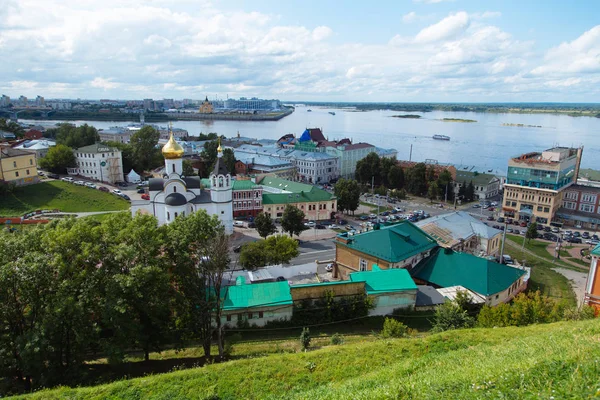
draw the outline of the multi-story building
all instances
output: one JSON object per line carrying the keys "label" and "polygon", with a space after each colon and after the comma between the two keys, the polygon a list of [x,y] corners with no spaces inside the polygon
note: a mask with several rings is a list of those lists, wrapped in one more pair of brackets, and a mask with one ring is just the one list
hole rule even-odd
{"label": "multi-story building", "polygon": [[19,186],[37,183],[39,180],[38,176],[36,159],[34,154],[18,149],[7,147],[0,147],[0,181],[3,181],[13,183]]}
{"label": "multi-story building", "polygon": [[279,100],[271,100],[259,99],[255,97],[249,99],[244,97],[242,97],[238,100],[232,98],[226,100],[222,102],[213,102],[213,106],[218,109],[222,103],[222,108],[226,110],[253,111],[276,111],[280,109],[281,105]]}
{"label": "multi-story building", "polygon": [[[145,125],[140,124],[134,124],[123,127],[116,126],[104,129],[98,131],[100,141],[105,142],[113,141],[123,143],[129,143],[132,136]],[[159,139],[166,142],[169,138],[170,132],[169,128],[165,127],[160,127],[156,125],[150,125],[160,133]],[[188,130],[177,128],[171,128],[173,135],[176,139],[180,140],[188,136]]]}
{"label": "multi-story building", "polygon": [[110,147],[100,143],[95,144],[72,150],[76,158],[77,167],[73,168],[68,168],[69,175],[79,175],[91,179],[103,182],[115,183],[123,180],[123,174],[122,155],[119,149]]}
{"label": "multi-story building", "polygon": [[338,158],[339,160],[340,177],[348,179],[354,179],[355,175],[357,162],[366,157],[369,153],[376,152],[376,147],[367,143],[351,143],[349,139],[344,139],[339,141],[333,146],[326,146],[326,153]]}
{"label": "multi-story building", "polygon": [[555,221],[566,225],[574,226],[579,225],[583,227],[595,230],[598,229],[600,222],[600,187],[577,184],[573,184],[564,190],[561,208],[556,212]]}
{"label": "multi-story building", "polygon": [[11,103],[10,97],[6,95],[2,95],[2,97],[0,97],[0,107],[8,107]]}
{"label": "multi-story building", "polygon": [[575,183],[578,175],[583,147],[577,148],[556,147],[544,151],[527,153],[509,160],[507,178],[504,188],[503,211],[505,216],[515,218],[524,221],[535,221],[542,224],[550,224],[554,218],[557,211],[562,204],[564,190]]}
{"label": "multi-story building", "polygon": [[145,110],[149,110],[151,111],[155,110],[155,103],[152,98],[148,98],[143,100],[143,107]]}
{"label": "multi-story building", "polygon": [[35,103],[36,106],[41,107],[45,107],[45,101],[44,97],[38,95],[36,98]]}
{"label": "multi-story building", "polygon": [[72,109],[72,103],[68,101],[53,101],[48,103],[49,106],[54,110],[68,110]]}
{"label": "multi-story building", "polygon": [[[246,217],[250,216],[254,217],[263,211],[262,199],[263,189],[261,186],[250,180],[234,180],[232,189],[233,217]],[[207,178],[201,180],[202,187],[208,190],[211,190],[211,180]]]}
{"label": "multi-story building", "polygon": [[28,98],[25,96],[21,95],[18,100],[18,105],[22,107],[27,107],[28,105]]}
{"label": "multi-story building", "polygon": [[304,212],[306,219],[318,221],[334,218],[337,208],[337,198],[332,194],[315,186],[287,180],[272,176],[266,176],[256,183],[262,186],[263,192],[262,198],[263,202],[263,212],[270,214],[273,219],[282,217],[284,209],[288,204],[298,208]]}
{"label": "multi-story building", "polygon": [[458,170],[456,173],[456,178],[454,184],[455,193],[458,194],[459,189],[465,184],[468,185],[473,182],[475,198],[481,200],[492,198],[500,193],[500,179],[494,175],[469,171]]}
{"label": "multi-story building", "polygon": [[263,155],[250,154],[241,152],[235,152],[236,160],[236,174],[239,175],[266,174],[273,174],[282,178],[293,180],[296,176],[296,168],[292,162],[275,157]]}

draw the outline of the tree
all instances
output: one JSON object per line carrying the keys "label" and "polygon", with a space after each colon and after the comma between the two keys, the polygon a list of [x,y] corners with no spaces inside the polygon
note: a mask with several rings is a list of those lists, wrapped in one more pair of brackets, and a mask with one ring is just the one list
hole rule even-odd
{"label": "tree", "polygon": [[371,184],[373,178],[375,184],[377,185],[381,184],[380,165],[380,158],[378,154],[374,152],[370,153],[363,159],[358,161],[356,167],[356,179],[363,183]]}
{"label": "tree", "polygon": [[532,222],[527,229],[526,234],[526,238],[528,242],[532,239],[538,238],[537,237],[537,224],[536,222]]}
{"label": "tree", "polygon": [[406,187],[409,192],[415,195],[420,196],[426,194],[427,190],[426,169],[426,165],[423,163],[418,163],[412,167],[407,170],[406,181]]}
{"label": "tree", "polygon": [[395,166],[397,162],[395,158],[381,157],[380,160],[379,166],[380,184],[384,185],[384,186],[388,187],[390,186],[388,178],[390,170]]}
{"label": "tree", "polygon": [[453,200],[454,197],[451,173],[445,168],[440,174],[436,182],[439,189],[439,196],[447,200]]}
{"label": "tree", "polygon": [[99,136],[96,128],[85,124],[79,127],[75,127],[73,124],[63,123],[58,128],[55,134],[57,144],[62,144],[74,148],[78,148],[94,144],[99,141]]}
{"label": "tree", "polygon": [[438,332],[443,331],[463,328],[467,328],[473,326],[474,322],[473,318],[469,316],[467,311],[463,309],[455,301],[447,301],[437,308],[435,312],[432,327],[434,332]]}
{"label": "tree", "polygon": [[56,173],[66,173],[67,168],[76,167],[76,159],[72,149],[66,145],[58,144],[56,146],[50,147],[45,157],[39,160],[39,164],[41,168]]}
{"label": "tree", "polygon": [[265,238],[270,235],[277,232],[277,229],[270,215],[266,213],[260,212],[254,220],[256,227],[257,232],[259,233],[260,237]]}
{"label": "tree", "polygon": [[123,170],[126,174],[133,169],[134,169],[133,150],[130,144],[113,141],[102,142],[110,147],[118,148],[121,152]]}
{"label": "tree", "polygon": [[182,170],[183,176],[190,177],[190,176],[194,176],[195,174],[191,161],[187,159],[184,159],[182,163]]}
{"label": "tree", "polygon": [[156,161],[155,157],[158,152],[157,146],[160,135],[159,131],[151,126],[147,125],[132,135],[130,142],[133,152],[133,164],[138,173],[141,173],[150,169],[154,166]]}
{"label": "tree", "polygon": [[466,200],[465,196],[466,194],[466,190],[467,186],[466,181],[462,181],[464,182],[460,185],[458,192],[458,196],[462,199]]}
{"label": "tree", "polygon": [[390,169],[388,173],[388,179],[389,187],[393,189],[402,189],[404,186],[404,172],[403,168],[397,165],[393,165]]}
{"label": "tree", "polygon": [[310,331],[308,327],[304,327],[301,333],[300,338],[300,343],[303,351],[307,351],[310,345],[311,341]]}
{"label": "tree", "polygon": [[208,168],[207,168],[203,178],[205,178],[209,176],[210,171],[212,171],[217,158],[217,149],[219,145],[217,140],[212,140],[212,141],[204,143],[204,148],[201,153],[201,156],[205,163]]}
{"label": "tree", "polygon": [[242,248],[240,255],[240,263],[246,270],[255,270],[270,265],[275,265],[288,263],[299,254],[297,241],[290,238],[284,235],[271,236],[266,239],[245,244]]}
{"label": "tree", "polygon": [[13,132],[16,136],[17,137],[22,137],[25,131],[23,127],[17,123],[13,121],[7,122],[7,120],[3,118],[0,118],[0,131]]}
{"label": "tree", "polygon": [[439,188],[436,181],[431,181],[429,185],[427,196],[430,200],[432,202],[436,199],[439,193]]}
{"label": "tree", "polygon": [[293,234],[299,236],[301,232],[305,230],[306,228],[303,222],[305,215],[303,211],[296,207],[288,204],[285,208],[281,220],[281,225],[284,232],[288,232],[292,238]]}
{"label": "tree", "polygon": [[236,160],[233,149],[227,148],[223,150],[223,154],[222,158],[224,163],[231,175],[235,175],[235,166]]}
{"label": "tree", "polygon": [[465,190],[465,198],[468,200],[466,201],[471,201],[475,200],[475,191],[474,186],[472,181],[471,180]]}
{"label": "tree", "polygon": [[339,211],[350,211],[354,212],[358,207],[360,203],[360,188],[356,180],[343,179],[339,179],[334,188],[334,193],[337,198],[337,205]]}

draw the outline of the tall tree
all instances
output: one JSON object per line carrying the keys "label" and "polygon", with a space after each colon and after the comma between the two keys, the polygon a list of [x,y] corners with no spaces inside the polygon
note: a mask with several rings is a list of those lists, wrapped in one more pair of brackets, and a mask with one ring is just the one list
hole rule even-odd
{"label": "tall tree", "polygon": [[527,229],[526,234],[526,238],[528,242],[532,239],[538,238],[537,237],[537,224],[536,222],[532,222]]}
{"label": "tall tree", "polygon": [[134,169],[133,150],[130,144],[113,141],[102,142],[108,146],[116,148],[121,151],[123,170],[126,174],[133,169]]}
{"label": "tall tree", "polygon": [[63,144],[72,148],[78,148],[93,144],[99,141],[99,136],[96,128],[85,124],[79,127],[66,123],[62,123],[56,132],[56,138],[57,144]]}
{"label": "tall tree", "polygon": [[356,180],[343,179],[339,179],[334,188],[334,193],[337,198],[337,205],[339,211],[350,211],[354,212],[358,208],[360,201],[360,188]]}
{"label": "tall tree", "polygon": [[439,193],[439,188],[436,181],[432,181],[429,185],[427,196],[429,198],[432,203],[435,198],[436,200]]}
{"label": "tall tree", "polygon": [[378,154],[374,152],[368,154],[364,159],[357,161],[356,172],[356,178],[362,183],[371,184],[372,178],[376,186],[381,184],[380,165],[380,158]]}
{"label": "tall tree", "polygon": [[235,175],[235,166],[236,160],[233,149],[227,148],[223,150],[223,161],[231,175]]}
{"label": "tall tree", "polygon": [[152,168],[155,164],[155,156],[158,151],[156,147],[160,137],[160,132],[151,126],[147,125],[132,135],[130,142],[133,152],[133,157],[134,167],[139,174]]}
{"label": "tall tree", "polygon": [[465,190],[465,197],[466,197],[468,201],[474,201],[475,199],[475,189],[472,181],[470,181]]}
{"label": "tall tree", "polygon": [[188,177],[196,175],[193,168],[192,163],[190,160],[186,159],[184,159],[182,163],[182,172],[184,176]]}
{"label": "tall tree", "polygon": [[204,148],[201,153],[201,156],[205,163],[208,168],[207,168],[203,178],[205,178],[209,176],[210,171],[212,171],[217,158],[217,149],[219,144],[217,140],[212,140],[212,141],[204,143]]}
{"label": "tall tree", "polygon": [[269,265],[274,265],[288,263],[299,254],[298,249],[298,242],[284,235],[275,235],[269,237],[265,240],[260,240],[244,245],[240,254],[240,263],[246,270],[254,270]]}
{"label": "tall tree", "polygon": [[65,145],[57,144],[56,146],[50,147],[45,157],[44,157],[39,160],[39,164],[41,168],[52,172],[64,174],[68,168],[77,166],[75,156],[71,148]]}
{"label": "tall tree", "polygon": [[385,185],[383,186],[390,187],[389,178],[388,180],[390,170],[395,166],[397,162],[395,158],[381,157],[380,160],[379,166],[380,184]]}
{"label": "tall tree", "polygon": [[437,184],[439,189],[439,196],[446,199],[446,194],[448,200],[453,200],[453,193],[452,176],[450,172],[445,168],[440,174],[437,180]]}
{"label": "tall tree", "polygon": [[404,186],[404,172],[403,168],[398,165],[393,165],[390,169],[388,173],[388,179],[389,187],[393,189],[402,189]]}
{"label": "tall tree", "polygon": [[270,215],[261,211],[254,220],[256,227],[257,232],[258,232],[260,237],[265,238],[272,234],[277,232],[277,229]]}
{"label": "tall tree", "polygon": [[466,193],[467,185],[466,181],[462,181],[464,182],[460,185],[458,192],[458,195],[461,199],[466,201],[466,197],[465,199]]}
{"label": "tall tree", "polygon": [[407,170],[406,183],[407,190],[411,193],[415,195],[422,196],[426,194],[427,190],[426,167],[425,163],[418,163],[412,167]]}
{"label": "tall tree", "polygon": [[281,219],[281,223],[283,231],[289,233],[290,237],[294,235],[300,235],[300,233],[306,229],[306,228],[303,222],[305,215],[303,211],[293,206],[288,204],[285,208]]}

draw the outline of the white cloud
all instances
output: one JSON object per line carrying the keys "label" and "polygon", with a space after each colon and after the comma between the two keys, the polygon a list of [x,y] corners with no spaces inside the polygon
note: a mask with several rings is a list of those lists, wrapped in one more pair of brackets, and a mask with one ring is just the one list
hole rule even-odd
{"label": "white cloud", "polygon": [[95,88],[99,88],[104,90],[113,89],[117,88],[119,86],[117,83],[113,82],[109,79],[99,78],[101,77],[96,77],[95,79],[90,82],[90,85]]}
{"label": "white cloud", "polygon": [[468,27],[470,23],[469,17],[466,12],[459,12],[449,16],[437,23],[429,26],[423,29],[416,35],[415,40],[418,43],[425,43],[437,41],[450,38],[464,32]]}
{"label": "white cloud", "polygon": [[405,23],[410,23],[416,20],[417,16],[417,14],[413,11],[402,16],[402,21]]}

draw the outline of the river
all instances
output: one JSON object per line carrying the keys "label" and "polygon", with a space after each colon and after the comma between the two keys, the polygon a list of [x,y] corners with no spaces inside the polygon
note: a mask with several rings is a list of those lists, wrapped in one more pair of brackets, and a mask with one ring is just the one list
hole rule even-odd
{"label": "river", "polygon": [[[295,133],[298,137],[306,127],[319,127],[330,140],[348,137],[355,142],[368,142],[380,147],[398,149],[398,159],[408,160],[412,144],[412,160],[423,161],[430,159],[443,163],[474,165],[482,172],[489,170],[505,175],[508,158],[527,152],[542,150],[556,145],[565,146],[585,146],[583,154],[582,167],[600,169],[600,118],[547,114],[507,114],[439,111],[426,113],[410,112],[423,116],[419,119],[395,118],[391,116],[410,113],[391,111],[379,111],[357,112],[352,110],[311,107],[312,112],[308,112],[308,107],[300,106],[290,115],[278,121],[173,121],[173,127],[186,129],[190,135],[213,132],[230,137],[239,133],[244,137],[276,139],[287,133]],[[91,121],[73,121],[78,125],[87,123],[101,129],[113,126],[126,126],[129,122]],[[476,120],[471,123],[442,121],[443,117]],[[450,135],[451,141],[432,140],[434,134]],[[532,127],[502,126],[506,123],[540,126]],[[28,121],[23,122],[47,124],[51,121]],[[333,111],[337,115],[331,115],[328,111]]]}

